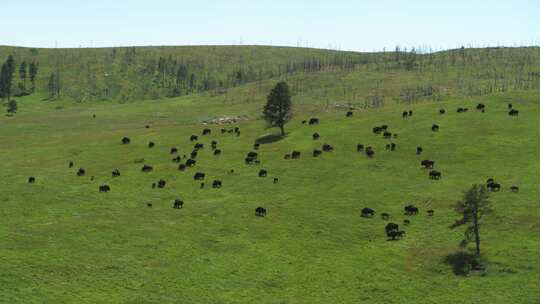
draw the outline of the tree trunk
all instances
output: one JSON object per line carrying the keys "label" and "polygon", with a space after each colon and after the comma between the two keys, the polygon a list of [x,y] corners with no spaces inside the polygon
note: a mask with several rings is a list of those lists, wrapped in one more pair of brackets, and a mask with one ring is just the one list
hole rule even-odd
{"label": "tree trunk", "polygon": [[478,216],[478,211],[477,206],[474,207],[473,220],[474,229],[476,248],[476,255],[479,256],[480,254],[480,237],[479,233]]}
{"label": "tree trunk", "polygon": [[281,131],[281,135],[284,136],[285,134],[284,124],[282,124],[279,126]]}

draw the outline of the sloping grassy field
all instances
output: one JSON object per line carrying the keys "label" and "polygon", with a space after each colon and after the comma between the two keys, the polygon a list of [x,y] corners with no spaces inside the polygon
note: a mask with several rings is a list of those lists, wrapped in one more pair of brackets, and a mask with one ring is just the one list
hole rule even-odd
{"label": "sloping grassy field", "polygon": [[[533,92],[525,94],[510,94],[399,107],[357,110],[352,118],[345,118],[343,110],[321,111],[306,105],[297,107],[296,118],[287,126],[288,136],[280,141],[260,146],[260,165],[246,166],[243,160],[256,138],[271,133],[258,118],[261,103],[224,103],[198,96],[125,104],[97,103],[43,102],[34,97],[21,98],[18,115],[0,118],[0,153],[2,160],[0,178],[0,302],[7,303],[540,303],[540,244],[536,238],[540,229],[540,214],[537,209],[540,192],[537,186],[540,112],[540,93]],[[456,251],[463,234],[448,227],[459,217],[451,208],[472,183],[482,183],[490,176],[503,184],[503,190],[491,196],[495,212],[482,228],[483,251],[489,267],[484,272],[465,277],[456,276],[444,259]],[[369,219],[359,217],[364,206],[392,214],[390,220],[402,225],[404,205],[412,203],[420,207],[420,214],[411,218],[405,239],[388,242],[383,229],[386,224],[379,216]],[[210,127],[213,135],[199,137],[204,146],[196,167],[180,173],[168,150],[178,146],[181,155],[190,153],[193,144],[188,137]],[[241,136],[219,133],[220,126],[202,126],[200,121],[224,115],[246,115],[249,119],[227,127],[240,126]],[[371,133],[373,125],[388,124],[391,132],[399,133],[396,152],[384,150],[389,141]],[[444,178],[433,182],[419,164],[425,158],[433,159]],[[310,152],[326,143],[334,145],[335,151],[314,159]],[[376,153],[372,160],[355,150],[357,142],[373,146]],[[202,190],[192,177],[197,170],[207,173],[206,187]],[[283,160],[283,155],[294,150],[303,152],[300,160]],[[520,111],[520,117],[508,117],[506,108],[509,101]],[[314,126],[301,125],[302,119],[318,116],[322,124]],[[209,145],[215,139],[224,154],[213,157]],[[255,217],[254,209],[262,205],[269,211],[266,218]],[[150,185],[160,179],[168,181],[165,189],[152,189]],[[183,210],[172,209],[172,202],[179,197],[185,201]],[[473,110],[478,101],[487,105],[486,114]],[[111,193],[98,193],[98,185],[110,184]],[[223,180],[223,189],[210,188],[213,179]],[[142,164],[154,165],[153,173],[141,173]],[[414,110],[413,118],[401,119],[402,110]],[[261,167],[269,171],[267,179],[256,176]],[[79,166],[87,170],[86,177],[75,176]],[[123,176],[111,179],[111,170],[118,168]],[[120,145],[121,137],[131,137],[131,145]],[[416,145],[424,147],[424,155],[415,155]],[[471,109],[460,115],[454,110],[461,106]],[[433,123],[441,125],[438,134],[430,131]],[[520,193],[510,193],[510,185],[520,186]],[[314,131],[321,133],[320,141],[312,141]],[[36,184],[27,184],[27,177],[36,176]],[[436,216],[428,217],[425,210],[434,208]],[[146,148],[149,141],[157,143],[155,149]],[[447,115],[439,115],[439,108],[447,109]],[[70,160],[75,162],[74,169],[67,168]],[[279,184],[272,184],[273,177],[279,177]]]}

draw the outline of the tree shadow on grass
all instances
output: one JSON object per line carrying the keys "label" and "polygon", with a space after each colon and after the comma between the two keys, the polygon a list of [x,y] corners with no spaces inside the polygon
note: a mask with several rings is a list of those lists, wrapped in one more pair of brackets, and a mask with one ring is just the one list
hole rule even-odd
{"label": "tree shadow on grass", "polygon": [[275,134],[267,134],[256,139],[255,142],[255,143],[262,144],[268,144],[277,142],[285,138],[286,138],[287,135]]}
{"label": "tree shadow on grass", "polygon": [[445,257],[444,262],[452,267],[454,274],[462,276],[466,276],[472,271],[485,269],[481,262],[480,258],[473,254],[465,251],[458,251],[450,254]]}

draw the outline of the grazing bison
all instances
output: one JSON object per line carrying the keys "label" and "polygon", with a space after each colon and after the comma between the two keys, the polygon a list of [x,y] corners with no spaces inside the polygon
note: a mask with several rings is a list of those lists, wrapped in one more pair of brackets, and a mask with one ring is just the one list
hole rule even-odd
{"label": "grazing bison", "polygon": [[276,184],[280,181],[279,180],[278,178],[274,178],[273,181],[274,184]]}
{"label": "grazing bison", "polygon": [[370,217],[374,216],[376,212],[372,209],[367,207],[361,210],[361,216],[364,217]]}
{"label": "grazing bison", "polygon": [[142,172],[149,172],[153,171],[153,167],[149,165],[143,165],[142,170]]}
{"label": "grazing bison", "polygon": [[515,109],[511,109],[508,114],[511,116],[517,116],[519,115],[519,111]]}
{"label": "grazing bison", "polygon": [[367,147],[365,150],[366,155],[370,158],[372,158],[374,156],[375,152],[372,147]]}
{"label": "grazing bison", "polygon": [[423,151],[423,148],[421,146],[417,146],[416,151],[416,155],[421,155]]}
{"label": "grazing bison", "polygon": [[433,169],[434,167],[435,162],[431,160],[422,160],[421,162],[421,166],[422,166],[426,169]]}
{"label": "grazing bison", "polygon": [[407,118],[408,116],[408,111],[404,111],[402,114],[402,118]]}
{"label": "grazing bison", "polygon": [[257,159],[258,157],[258,153],[252,151],[251,153],[250,151],[247,155],[248,159],[249,158]]}
{"label": "grazing bison", "polygon": [[234,130],[235,133],[239,133],[240,131],[239,127],[235,127]]}
{"label": "grazing bison", "polygon": [[413,115],[413,111],[411,110],[410,109],[408,113],[409,117]]}
{"label": "grazing bison", "polygon": [[429,178],[433,180],[437,180],[441,179],[442,175],[441,172],[434,170],[433,170],[429,172]]}
{"label": "grazing bison", "polygon": [[433,216],[434,214],[434,210],[431,209],[427,211],[428,215],[429,216]]}
{"label": "grazing bison", "polygon": [[217,141],[213,140],[212,139],[211,146],[212,150],[218,149],[217,148],[217,143],[218,145]]}
{"label": "grazing bison", "polygon": [[313,157],[317,157],[321,155],[322,153],[322,151],[317,149],[314,149],[313,152]]}
{"label": "grazing bison", "polygon": [[147,203],[147,207],[151,208],[153,205],[152,203]]}
{"label": "grazing bison", "polygon": [[440,109],[439,112],[441,115],[446,113],[446,110],[444,109]]}
{"label": "grazing bison", "polygon": [[510,190],[515,193],[519,192],[519,187],[517,186],[512,186],[511,185]]}
{"label": "grazing bison", "polygon": [[257,207],[255,211],[255,215],[261,217],[265,217],[267,213],[267,210],[265,208],[261,207]]}
{"label": "grazing bison", "polygon": [[357,152],[360,152],[364,150],[364,145],[362,144],[357,144],[356,148]]}
{"label": "grazing bison", "polygon": [[410,220],[406,219],[402,222],[406,225],[410,225]]}
{"label": "grazing bison", "polygon": [[214,150],[214,153],[212,154],[216,155],[216,156],[221,154],[223,152],[219,149]]}
{"label": "grazing bison", "polygon": [[289,154],[285,154],[284,157],[285,160],[287,160],[291,158],[291,155]]}
{"label": "grazing bison", "polygon": [[186,160],[185,165],[186,166],[188,167],[192,167],[196,165],[196,160],[189,158],[191,159]]}
{"label": "grazing bison", "polygon": [[68,168],[72,168],[74,166],[74,162],[72,161],[70,161],[68,165]]}
{"label": "grazing bison", "polygon": [[263,169],[262,168],[259,172],[258,176],[261,177],[267,177],[267,170]]}
{"label": "grazing bison", "polygon": [[194,149],[190,154],[190,157],[193,159],[197,158],[198,154],[198,150]]}
{"label": "grazing bison", "polygon": [[372,129],[372,130],[374,134],[380,134],[383,130],[381,127],[377,126]]}
{"label": "grazing bison", "polygon": [[303,120],[301,123],[305,125],[307,122],[307,120]]}
{"label": "grazing bison", "polygon": [[99,192],[101,192],[105,193],[110,191],[110,186],[106,185],[100,185],[99,188]]}
{"label": "grazing bison", "polygon": [[174,147],[170,149],[170,154],[177,154],[178,153],[178,149]]}
{"label": "grazing bison", "polygon": [[223,134],[227,133],[227,130],[223,128],[221,130],[221,134]]}
{"label": "grazing bison", "polygon": [[211,129],[205,129],[202,131],[202,135],[207,135],[211,134]]}
{"label": "grazing bison", "polygon": [[404,207],[404,213],[407,215],[415,215],[419,213],[419,208],[413,205],[408,205]]}
{"label": "grazing bison", "polygon": [[321,123],[320,122],[318,118],[311,118],[309,121],[309,125],[313,125]]}
{"label": "grazing bison", "polygon": [[390,139],[392,137],[392,133],[387,131],[386,130],[383,134],[383,137],[386,139]]}
{"label": "grazing bison", "polygon": [[182,200],[178,199],[176,199],[173,204],[173,208],[176,209],[182,209],[184,204],[184,202]]}
{"label": "grazing bison", "polygon": [[119,169],[116,169],[112,171],[112,175],[113,179],[115,177],[119,177],[121,175]]}
{"label": "grazing bison", "polygon": [[300,158],[301,154],[301,152],[297,151],[293,151],[291,155],[292,160],[293,159],[297,159]]}
{"label": "grazing bison", "polygon": [[352,117],[353,116],[353,112],[352,111],[348,111],[346,114],[346,117]]}
{"label": "grazing bison", "polygon": [[326,152],[331,152],[335,149],[329,144],[325,144],[322,146],[322,150]]}
{"label": "grazing bison", "polygon": [[145,128],[148,129],[151,127],[149,125],[145,125]]}
{"label": "grazing bison", "polygon": [[318,133],[314,133],[312,136],[313,140],[318,140],[320,138],[320,134]]}
{"label": "grazing bison", "polygon": [[513,107],[514,106],[510,103],[509,105],[508,103],[508,109],[512,109]]}
{"label": "grazing bison", "polygon": [[478,105],[477,103],[476,110],[485,110],[485,105],[481,103],[479,103]]}
{"label": "grazing bison", "polygon": [[246,157],[245,159],[245,163],[246,165],[250,165],[254,163],[256,159],[251,157]]}
{"label": "grazing bison", "polygon": [[203,182],[201,183],[200,184],[200,189],[204,189],[205,185],[205,183]]}
{"label": "grazing bison", "polygon": [[196,150],[199,150],[204,148],[204,144],[200,143],[196,143],[194,146],[195,151]]}
{"label": "grazing bison", "polygon": [[491,191],[493,192],[497,192],[501,190],[501,184],[495,182],[491,182],[487,184],[487,188]]}
{"label": "grazing bison", "polygon": [[123,145],[124,144],[130,144],[130,139],[127,137],[123,137],[121,141]]}
{"label": "grazing bison", "polygon": [[389,237],[393,240],[395,240],[397,238],[401,238],[405,233],[404,231],[400,231],[399,229],[399,225],[394,223],[388,223],[385,227],[385,231],[388,237]]}
{"label": "grazing bison", "polygon": [[76,174],[78,175],[76,176],[84,176],[86,173],[85,169],[81,168],[79,168],[79,169]]}
{"label": "grazing bison", "polygon": [[217,189],[222,187],[222,181],[218,180],[214,180],[212,186],[213,188]]}
{"label": "grazing bison", "polygon": [[205,173],[200,172],[196,172],[198,173],[195,173],[194,178],[194,180],[204,180],[205,176]]}
{"label": "grazing bison", "polygon": [[434,133],[435,132],[439,131],[439,125],[435,124],[433,124],[431,129]]}
{"label": "grazing bison", "polygon": [[255,143],[253,147],[254,150],[258,150],[260,147],[260,143]]}
{"label": "grazing bison", "polygon": [[181,157],[179,156],[178,156],[174,158],[173,157],[172,161],[178,163],[181,161]]}
{"label": "grazing bison", "polygon": [[163,189],[166,185],[166,181],[162,179],[160,179],[157,184],[158,188]]}
{"label": "grazing bison", "polygon": [[148,148],[153,148],[155,145],[155,143],[153,142],[149,142],[148,144]]}
{"label": "grazing bison", "polygon": [[381,217],[383,220],[388,220],[390,217],[391,216],[387,213],[383,213],[382,212]]}
{"label": "grazing bison", "polygon": [[35,183],[36,179],[35,177],[31,176],[28,178],[28,183],[30,184]]}
{"label": "grazing bison", "polygon": [[198,140],[198,136],[194,135],[192,135],[191,134],[190,139],[191,142],[196,141]]}

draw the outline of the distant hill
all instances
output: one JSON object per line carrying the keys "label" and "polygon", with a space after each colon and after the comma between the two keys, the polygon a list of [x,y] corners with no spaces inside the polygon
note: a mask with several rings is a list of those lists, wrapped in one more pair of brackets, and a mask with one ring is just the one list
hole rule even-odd
{"label": "distant hill", "polygon": [[[394,101],[409,103],[425,100],[439,100],[451,97],[478,96],[501,92],[540,89],[540,48],[504,48],[460,49],[428,54],[418,54],[413,51],[365,53],[303,48],[259,46],[163,46],[159,47],[130,47],[70,49],[45,49],[10,47],[0,47],[0,58],[2,62],[10,55],[14,56],[17,66],[24,62],[37,62],[39,67],[35,93],[45,100],[63,99],[82,102],[103,100],[122,101],[169,98],[192,94],[209,93],[215,96],[227,94],[226,98],[245,99],[262,99],[270,85],[279,78],[288,80],[297,96],[324,103],[341,100],[344,104],[371,107]],[[22,80],[15,74],[15,92],[30,91],[28,87],[22,88]]]}

